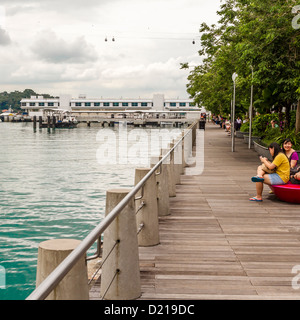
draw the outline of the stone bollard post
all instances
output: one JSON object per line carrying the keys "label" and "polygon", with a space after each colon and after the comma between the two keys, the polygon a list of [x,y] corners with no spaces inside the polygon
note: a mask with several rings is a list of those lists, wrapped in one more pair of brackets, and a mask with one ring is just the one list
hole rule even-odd
{"label": "stone bollard post", "polygon": [[195,145],[196,137],[196,125],[193,125],[191,129],[192,131],[192,145]]}
{"label": "stone bollard post", "polygon": [[[181,144],[179,144],[175,149],[173,153],[174,156],[173,160],[174,164],[173,163],[174,168],[175,184],[181,184],[181,180],[180,178],[182,167],[182,153],[180,148]],[[173,148],[178,141],[174,140],[173,141],[170,145],[171,148]]]}
{"label": "stone bollard post", "polygon": [[192,151],[192,134],[190,130],[189,133],[185,136],[183,146],[183,162],[185,166],[186,167],[190,165],[190,163],[189,159],[191,155]]}
{"label": "stone bollard post", "polygon": [[[38,287],[57,266],[80,244],[80,240],[68,239],[53,239],[55,240],[50,240],[40,243],[38,250],[38,260],[37,269],[36,286]],[[74,266],[57,286],[48,296],[45,300],[89,300],[89,294],[87,270],[85,259],[85,255],[84,254],[79,262]]]}
{"label": "stone bollard post", "polygon": [[[176,197],[176,188],[174,172],[173,158],[172,153],[171,153],[164,162],[167,168],[168,174],[169,197]],[[163,158],[169,151],[169,149],[163,149],[161,150]]]}
{"label": "stone bollard post", "polygon": [[[169,207],[169,182],[167,164],[162,164],[159,168],[156,173],[157,193],[158,217],[159,216],[165,216],[170,214]],[[155,157],[151,158],[151,166],[153,167],[156,163],[162,159],[162,155],[158,158]]]}
{"label": "stone bollard post", "polygon": [[[105,231],[103,241],[103,254],[102,261],[105,261],[102,268],[101,283],[101,289],[100,293],[103,298],[109,300],[129,300],[138,298],[141,294],[138,245],[135,208],[134,198],[128,204]],[[131,191],[128,189],[112,189],[107,191],[106,196],[106,215]]]}
{"label": "stone bollard post", "polygon": [[[182,139],[179,144],[177,149],[178,155],[179,159],[180,157],[180,162],[179,169],[180,175],[183,174],[184,174],[184,166],[185,168],[184,156],[183,152],[184,144],[183,146],[184,143]],[[180,140],[183,137],[179,137]]]}
{"label": "stone bollard post", "polygon": [[[136,197],[141,199],[136,200],[135,204],[137,215],[136,213],[137,228],[141,227],[141,223],[144,226],[138,235],[138,242],[139,246],[154,246],[159,244],[159,234],[158,211],[157,199],[156,178],[154,173],[148,180],[145,184],[141,191],[137,193]],[[135,171],[135,185],[143,179],[146,174],[148,174],[151,169],[149,168],[137,168]],[[142,206],[143,202],[145,204]]]}
{"label": "stone bollard post", "polygon": [[182,161],[181,174],[184,174],[184,170],[186,166],[185,151],[185,138],[183,138],[185,133],[183,131],[182,136],[181,150],[182,152]]}

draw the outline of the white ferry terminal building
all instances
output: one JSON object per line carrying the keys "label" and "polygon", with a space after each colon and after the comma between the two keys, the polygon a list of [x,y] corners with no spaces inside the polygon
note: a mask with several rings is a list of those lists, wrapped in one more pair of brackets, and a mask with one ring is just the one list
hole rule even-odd
{"label": "white ferry terminal building", "polygon": [[58,98],[45,98],[42,96],[31,96],[31,98],[21,100],[21,108],[31,116],[42,116],[44,111],[48,109],[61,109],[72,112],[73,111],[77,113],[84,112],[119,111],[130,111],[134,110],[139,111],[156,111],[160,112],[167,111],[191,111],[206,112],[204,108],[200,108],[194,104],[193,99],[165,99],[164,94],[154,94],[152,99],[145,99],[141,98],[137,99],[124,99],[122,98],[118,99],[88,98],[84,95],[79,95],[79,98],[73,98],[69,95],[62,95]]}

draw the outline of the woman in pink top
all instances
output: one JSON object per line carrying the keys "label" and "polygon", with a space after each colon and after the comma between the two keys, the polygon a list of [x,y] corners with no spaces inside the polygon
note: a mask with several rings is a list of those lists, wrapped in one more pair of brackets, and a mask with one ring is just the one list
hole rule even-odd
{"label": "woman in pink top", "polygon": [[285,139],[282,145],[282,149],[284,153],[287,157],[290,163],[290,165],[291,169],[295,169],[297,166],[298,160],[299,162],[299,157],[297,152],[292,148],[292,143],[290,139]]}

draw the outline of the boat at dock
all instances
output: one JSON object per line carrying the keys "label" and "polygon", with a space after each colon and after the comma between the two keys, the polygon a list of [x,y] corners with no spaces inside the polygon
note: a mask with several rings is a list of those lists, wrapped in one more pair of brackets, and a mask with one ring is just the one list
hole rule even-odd
{"label": "boat at dock", "polygon": [[46,111],[45,109],[44,117],[40,116],[38,120],[38,122],[35,116],[33,120],[34,124],[34,128],[36,126],[37,121],[39,124],[39,128],[69,128],[69,129],[77,127],[78,122],[76,118],[68,111],[67,110],[55,109],[47,109]]}

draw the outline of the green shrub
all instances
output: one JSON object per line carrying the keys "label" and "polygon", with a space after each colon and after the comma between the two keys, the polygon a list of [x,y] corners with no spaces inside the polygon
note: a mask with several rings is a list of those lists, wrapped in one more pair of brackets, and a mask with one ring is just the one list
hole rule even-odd
{"label": "green shrub", "polygon": [[277,128],[272,128],[271,126],[267,128],[264,133],[264,140],[267,141],[275,141],[275,139],[281,135],[281,131],[279,127]]}
{"label": "green shrub", "polygon": [[284,140],[286,139],[290,139],[293,145],[293,148],[297,150],[300,150],[300,133],[296,134],[294,129],[286,129],[288,130],[284,130],[284,132],[274,139],[274,142],[276,142],[281,146]]}
{"label": "green shrub", "polygon": [[295,130],[296,120],[296,111],[291,111],[290,114],[290,120],[289,129],[293,130],[294,128]]}
{"label": "green shrub", "polygon": [[249,132],[249,124],[250,126],[249,122],[250,121],[243,123],[240,129],[241,132]]}
{"label": "green shrub", "polygon": [[[288,128],[284,128],[284,121],[279,124],[279,117],[278,113],[259,115],[255,116],[252,123],[252,132],[253,136],[258,136],[262,137],[262,141],[265,145],[269,145],[272,142],[276,142],[281,145],[285,139],[289,138],[292,142],[294,150],[300,150],[300,132],[296,136],[295,131],[296,111],[290,111],[290,123]],[[242,125],[241,130],[243,132],[249,132],[249,122]],[[279,126],[278,128],[272,128],[271,121],[275,120]],[[285,118],[285,114],[283,114],[283,121]]]}
{"label": "green shrub", "polygon": [[273,114],[271,114],[259,115],[254,118],[252,127],[253,129],[253,135],[256,136],[265,136],[266,130],[270,128],[272,129],[271,125],[271,121],[274,120],[278,122],[279,121],[277,112]]}

